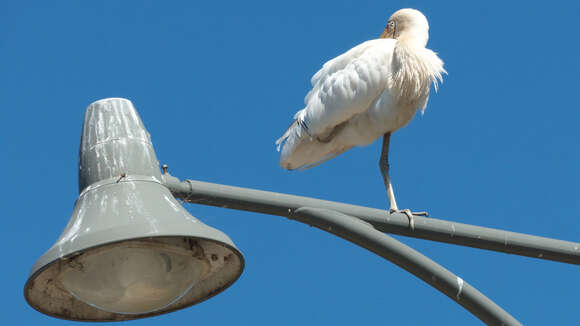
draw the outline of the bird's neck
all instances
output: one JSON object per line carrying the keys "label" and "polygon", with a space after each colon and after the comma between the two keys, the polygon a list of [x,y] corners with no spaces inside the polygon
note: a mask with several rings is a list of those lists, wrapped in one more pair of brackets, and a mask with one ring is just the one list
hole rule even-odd
{"label": "bird's neck", "polygon": [[434,52],[425,48],[422,41],[416,41],[416,39],[406,38],[398,38],[394,50],[392,84],[395,91],[398,95],[398,103],[409,105],[416,107],[423,107],[428,97],[431,83],[436,83],[437,79],[441,79],[441,73],[445,72],[443,68],[443,63]]}
{"label": "bird's neck", "polygon": [[407,30],[400,34],[397,38],[398,43],[408,47],[418,47],[422,48],[426,47],[428,40],[428,33],[422,30],[418,29],[410,29],[412,30]]}

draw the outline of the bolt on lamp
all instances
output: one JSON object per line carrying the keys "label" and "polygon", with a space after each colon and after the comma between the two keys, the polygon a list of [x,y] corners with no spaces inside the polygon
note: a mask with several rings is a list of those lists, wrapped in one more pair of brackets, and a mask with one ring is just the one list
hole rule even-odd
{"label": "bolt on lamp", "polygon": [[31,306],[43,313],[63,319],[88,321],[111,321],[135,319],[161,314],[191,306],[221,292],[239,278],[244,268],[244,258],[227,235],[195,219],[178,203],[164,184],[167,176],[160,173],[159,166],[149,135],[131,102],[125,99],[111,98],[92,103],[86,110],[80,146],[79,175],[79,196],[68,224],[54,245],[34,264],[24,290],[25,298]]}

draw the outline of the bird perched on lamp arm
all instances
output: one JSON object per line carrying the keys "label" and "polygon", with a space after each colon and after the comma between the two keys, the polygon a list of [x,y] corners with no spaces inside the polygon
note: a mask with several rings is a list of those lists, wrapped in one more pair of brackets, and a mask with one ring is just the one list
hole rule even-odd
{"label": "bird perched on lamp arm", "polygon": [[413,213],[408,209],[400,210],[397,205],[389,173],[388,153],[391,134],[410,122],[418,109],[423,113],[427,105],[431,84],[437,90],[438,80],[442,82],[443,63],[434,52],[425,47],[428,40],[428,21],[422,13],[414,9],[400,9],[389,18],[386,27],[380,38],[364,42],[341,55],[327,62],[323,66],[311,79],[312,88],[305,98],[305,107],[296,113],[293,122],[281,138],[277,139],[278,151],[283,144],[280,163],[282,167],[289,170],[310,168],[337,156],[354,146],[362,146],[367,145],[382,136],[383,144],[379,165],[389,200],[391,213],[400,212],[408,216],[411,229],[414,229],[413,215],[426,215],[426,212]]}

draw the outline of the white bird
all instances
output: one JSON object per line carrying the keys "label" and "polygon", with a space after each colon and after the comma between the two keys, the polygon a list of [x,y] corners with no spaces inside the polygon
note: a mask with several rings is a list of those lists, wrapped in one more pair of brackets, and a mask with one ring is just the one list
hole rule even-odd
{"label": "white bird", "polygon": [[345,53],[327,62],[323,66],[311,79],[312,88],[305,98],[305,107],[294,115],[294,121],[283,135],[276,142],[279,151],[283,143],[280,162],[282,167],[289,170],[310,168],[337,156],[354,146],[362,146],[367,145],[382,136],[383,140],[382,152],[379,163],[390,206],[390,213],[399,212],[407,215],[412,229],[414,228],[413,215],[428,215],[424,212],[414,213],[407,209],[399,210],[395,198],[389,175],[388,152],[391,134],[410,122],[418,109],[423,113],[427,104],[431,83],[437,91],[437,80],[442,81],[443,63],[434,52],[426,48],[429,26],[426,18],[420,11],[413,9],[400,9],[389,18],[386,28],[379,38],[367,41],[351,49]]}

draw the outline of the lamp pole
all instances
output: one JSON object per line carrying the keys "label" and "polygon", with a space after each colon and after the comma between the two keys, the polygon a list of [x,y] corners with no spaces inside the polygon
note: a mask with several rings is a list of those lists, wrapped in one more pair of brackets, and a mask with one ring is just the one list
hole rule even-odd
{"label": "lamp pole", "polygon": [[[401,267],[440,291],[489,325],[521,325],[516,319],[465,281],[422,254],[382,232],[580,265],[580,243],[575,243],[436,219],[416,217],[414,230],[410,228],[406,215],[371,208],[311,198],[191,180],[181,181],[167,173],[167,168],[160,174],[157,160],[148,134],[130,100],[116,98],[97,101],[87,108],[81,143],[79,170],[79,196],[69,223],[56,243],[34,264],[24,289],[24,295],[29,304],[41,312],[63,319],[91,321],[107,321],[137,319],[169,312],[196,304],[224,290],[239,278],[244,266],[244,259],[241,253],[224,233],[205,225],[187,213],[175,200],[281,216],[314,226],[365,248]],[[150,270],[147,277],[140,275],[145,266]],[[159,281],[173,280],[160,287]],[[185,266],[181,272],[171,266]],[[158,297],[161,290],[165,297]]]}
{"label": "lamp pole", "polygon": [[415,228],[411,230],[407,216],[399,213],[392,214],[383,210],[312,198],[192,180],[182,181],[166,172],[163,176],[164,183],[175,197],[185,202],[281,216],[314,226],[358,245],[394,263],[432,286],[463,307],[488,325],[521,325],[516,319],[476,289],[459,277],[420,253],[382,232],[392,233],[412,237],[554,261],[580,265],[580,243],[559,240],[431,218],[415,217]]}

